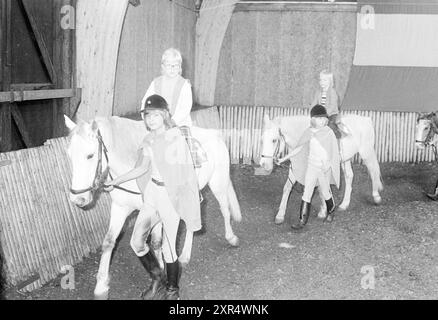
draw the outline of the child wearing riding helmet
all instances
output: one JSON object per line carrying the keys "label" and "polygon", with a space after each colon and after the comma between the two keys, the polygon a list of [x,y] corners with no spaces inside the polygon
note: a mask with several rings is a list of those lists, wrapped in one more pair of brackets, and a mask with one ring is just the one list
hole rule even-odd
{"label": "child wearing riding helmet", "polygon": [[161,76],[154,79],[147,90],[141,103],[141,110],[144,110],[146,98],[154,94],[157,94],[161,96],[168,102],[170,114],[177,126],[192,126],[192,121],[190,115],[193,102],[192,99],[192,94],[190,81],[181,76],[182,70],[182,57],[180,51],[174,48],[169,48],[163,53],[161,61]]}
{"label": "child wearing riding helmet", "polygon": [[141,104],[141,111],[145,106],[145,102],[146,98],[154,94],[162,96],[169,104],[169,109],[171,117],[175,124],[180,127],[181,131],[185,138],[190,150],[195,168],[200,168],[202,163],[206,161],[206,157],[205,153],[197,140],[193,138],[191,132],[192,120],[190,114],[193,102],[191,86],[190,81],[181,76],[182,70],[182,57],[180,51],[174,48],[169,48],[163,53],[161,61],[161,71],[162,75],[154,79],[147,90]]}
{"label": "child wearing riding helmet", "polygon": [[300,209],[299,220],[298,224],[293,224],[291,229],[302,229],[306,224],[310,215],[311,201],[315,187],[319,187],[327,206],[327,215],[325,219],[326,222],[332,222],[334,216],[335,204],[329,184],[334,184],[339,188],[340,172],[340,159],[336,137],[331,129],[327,126],[328,122],[328,115],[326,109],[320,105],[315,105],[311,110],[311,126],[303,134],[295,147],[290,154],[278,160],[279,164],[293,157],[297,157],[297,163],[301,163],[303,168],[294,171],[298,181],[304,181],[304,189]]}
{"label": "child wearing riding helmet", "polygon": [[334,86],[333,74],[325,70],[320,72],[319,79],[319,88],[315,90],[312,99],[310,107],[312,107],[318,104],[326,108],[329,120],[328,125],[334,132],[337,139],[341,139],[342,134],[339,128],[340,117],[339,116],[339,97]]}
{"label": "child wearing riding helmet", "polygon": [[[176,243],[180,233],[185,229],[189,232],[194,232],[201,229],[201,223],[198,181],[187,144],[179,129],[175,125],[170,116],[168,105],[164,98],[158,95],[153,95],[146,98],[144,107],[141,111],[144,115],[144,123],[149,132],[140,147],[139,159],[134,169],[110,182],[107,186],[118,185],[133,179],[137,179],[137,183],[143,194],[143,205],[138,215],[134,228],[131,240],[131,246],[152,279],[152,283],[149,289],[144,293],[143,298],[148,299],[158,299],[162,298],[170,300],[179,299],[179,290],[178,283],[179,271],[178,254],[176,248]],[[145,241],[153,227],[161,221],[163,225],[163,242],[162,247],[167,273],[167,282],[164,286],[163,276],[156,257]]]}

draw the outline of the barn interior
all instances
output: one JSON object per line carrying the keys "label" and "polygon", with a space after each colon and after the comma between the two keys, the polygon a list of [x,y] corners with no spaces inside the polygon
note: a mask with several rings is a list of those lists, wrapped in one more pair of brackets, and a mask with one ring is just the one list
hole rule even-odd
{"label": "barn interior", "polygon": [[[104,194],[95,208],[85,214],[68,201],[70,164],[65,153],[68,131],[64,124],[64,114],[72,119],[89,121],[97,117],[124,116],[137,118],[141,100],[149,84],[160,72],[161,52],[170,47],[179,48],[183,57],[183,76],[191,81],[194,99],[192,116],[197,126],[222,130],[233,164],[257,164],[260,159],[260,138],[264,113],[272,116],[307,114],[310,95],[318,84],[319,71],[326,69],[333,72],[337,90],[341,98],[341,109],[344,114],[356,114],[370,117],[376,127],[375,146],[379,162],[417,163],[436,159],[432,149],[418,150],[413,145],[418,112],[430,112],[436,109],[438,72],[436,31],[438,7],[435,0],[422,1],[422,6],[409,5],[408,0],[316,1],[182,0],[0,0],[0,224],[7,287],[27,291],[35,290],[58,276],[63,266],[73,265],[98,249],[105,234],[109,219],[110,198]],[[382,33],[376,23],[384,23],[386,31]],[[368,34],[377,27],[378,35]],[[49,197],[41,190],[51,190]],[[356,155],[355,163],[362,160]]]}

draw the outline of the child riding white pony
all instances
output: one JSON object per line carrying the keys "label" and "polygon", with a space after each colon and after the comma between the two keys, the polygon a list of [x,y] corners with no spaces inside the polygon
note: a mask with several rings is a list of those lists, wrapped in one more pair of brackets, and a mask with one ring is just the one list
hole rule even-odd
{"label": "child riding white pony", "polygon": [[[119,117],[97,118],[91,123],[80,121],[77,125],[66,116],[66,125],[70,130],[70,143],[67,151],[72,164],[72,180],[70,200],[79,207],[85,208],[92,203],[95,195],[109,176],[116,177],[134,168],[137,160],[137,151],[147,132],[142,121],[135,121]],[[240,207],[229,175],[229,154],[224,142],[216,130],[192,127],[192,135],[200,142],[207,156],[207,160],[199,170],[198,175],[198,183],[201,189],[208,184],[219,203],[225,226],[225,237],[231,246],[238,246],[239,239],[233,232],[230,220],[231,216],[235,221],[241,221]],[[139,210],[143,203],[136,181],[129,181],[121,185],[123,189],[115,189],[110,194],[112,199],[110,225],[102,245],[102,253],[97,276],[97,282],[94,293],[97,299],[107,299],[109,289],[109,268],[112,251],[127,217],[135,210]],[[189,262],[192,239],[192,233],[187,231],[185,245],[179,261],[185,263]],[[161,229],[153,228],[152,237],[157,243],[161,242]]]}
{"label": "child riding white pony", "polygon": [[[374,129],[370,118],[356,115],[346,115],[342,117],[341,123],[347,128],[350,134],[340,140],[341,148],[341,161],[345,179],[345,191],[342,203],[339,205],[338,210],[346,210],[350,204],[353,176],[353,172],[351,164],[351,160],[358,151],[368,169],[372,182],[372,193],[375,204],[381,203],[380,191],[384,189],[381,180],[380,168],[374,148]],[[262,151],[260,164],[265,170],[270,171],[273,169],[273,162],[284,149],[286,145],[290,148],[294,149],[303,133],[310,125],[310,118],[307,116],[298,116],[280,117],[270,120],[269,116],[265,114],[264,121],[264,130],[262,136]],[[284,186],[282,199],[275,220],[277,224],[283,223],[288,199],[293,186],[297,180],[294,170],[300,164],[296,164],[292,158],[287,181]],[[322,204],[318,214],[320,218],[326,218],[326,204],[321,194]],[[305,181],[297,181],[303,185]]]}

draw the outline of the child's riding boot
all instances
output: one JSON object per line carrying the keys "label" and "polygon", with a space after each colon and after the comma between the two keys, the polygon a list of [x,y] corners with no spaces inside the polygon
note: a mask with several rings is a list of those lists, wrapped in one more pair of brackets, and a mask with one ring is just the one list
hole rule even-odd
{"label": "child's riding boot", "polygon": [[327,208],[327,214],[325,220],[324,218],[324,222],[329,222],[329,223],[333,221],[335,208],[336,207],[335,204],[333,197],[328,200],[325,200]]}
{"label": "child's riding boot", "polygon": [[167,281],[166,294],[165,299],[168,300],[179,300],[179,289],[178,285],[179,271],[179,264],[178,260],[172,263],[166,263],[167,275]]}
{"label": "child's riding boot", "polygon": [[156,299],[164,295],[164,284],[165,276],[160,267],[158,261],[155,256],[151,249],[147,254],[139,258],[142,264],[146,270],[149,274],[152,280],[150,287],[142,293],[142,298],[145,300],[151,300]]}
{"label": "child's riding boot", "polygon": [[296,224],[292,224],[291,227],[293,229],[298,230],[303,228],[306,224],[308,220],[310,212],[311,204],[303,200],[301,202],[300,211],[299,222]]}

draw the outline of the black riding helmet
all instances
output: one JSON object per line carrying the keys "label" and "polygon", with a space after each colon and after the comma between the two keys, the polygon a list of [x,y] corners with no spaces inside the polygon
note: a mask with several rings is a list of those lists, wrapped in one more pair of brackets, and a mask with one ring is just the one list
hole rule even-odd
{"label": "black riding helmet", "polygon": [[328,115],[325,107],[321,105],[317,104],[312,108],[310,113],[311,117],[324,117],[328,118]]}
{"label": "black riding helmet", "polygon": [[168,104],[165,99],[162,96],[155,94],[148,97],[145,102],[144,107],[145,108],[140,111],[142,113],[146,113],[151,110],[158,110],[167,111],[169,112]]}

